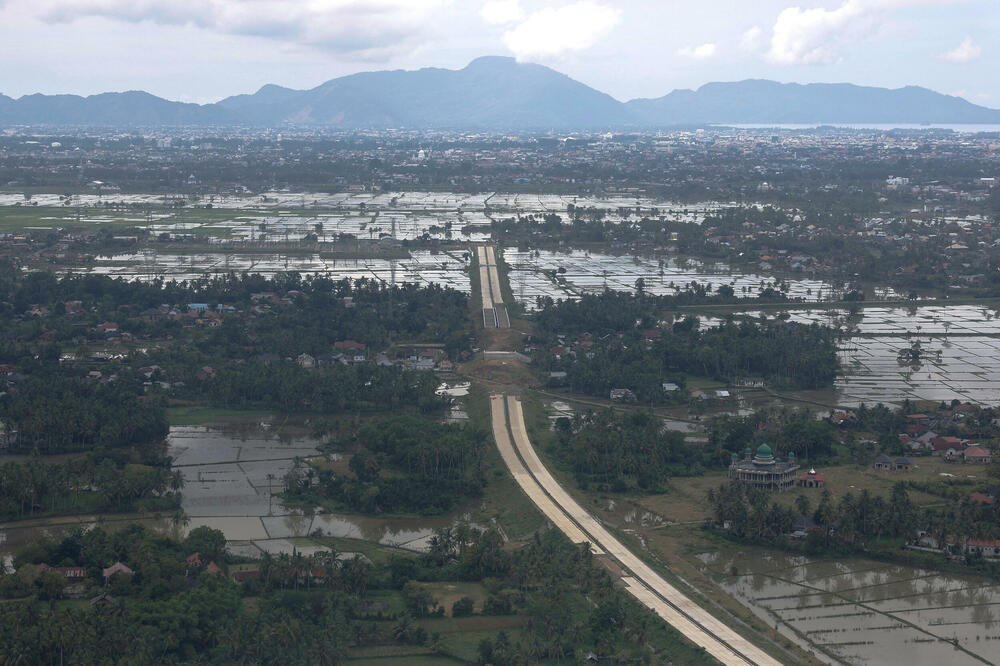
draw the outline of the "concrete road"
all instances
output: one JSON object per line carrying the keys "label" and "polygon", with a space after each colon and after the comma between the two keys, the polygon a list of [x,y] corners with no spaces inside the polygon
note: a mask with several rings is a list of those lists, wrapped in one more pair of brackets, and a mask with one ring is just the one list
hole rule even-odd
{"label": "concrete road", "polygon": [[502,297],[494,250],[493,246],[484,246],[480,245],[476,247],[480,285],[480,292],[483,312],[484,328],[510,328],[510,321]]}
{"label": "concrete road", "polygon": [[490,284],[492,299],[495,304],[502,304],[503,301],[496,261],[494,249],[492,246],[487,246],[485,249],[487,257],[487,265],[489,269],[490,277]]}
{"label": "concrete road", "polygon": [[[776,666],[780,663],[724,624],[670,584],[629,550],[571,497],[551,475],[541,462],[528,439],[520,401],[511,395],[507,400],[510,430],[513,437],[514,448],[522,461],[516,463],[520,470],[525,470],[544,492],[549,503],[554,503],[563,517],[560,521],[552,520],[574,542],[588,541],[597,552],[604,551],[628,573],[622,579],[630,593],[696,644],[701,646],[723,664],[753,664]],[[496,402],[500,396],[493,396],[490,401],[494,406],[494,433],[503,452],[500,440],[508,437],[504,424],[498,423]],[[549,511],[539,506],[548,517]],[[572,530],[563,528],[568,522]]]}
{"label": "concrete road", "polygon": [[[583,543],[591,541],[577,526],[573,524],[546,494],[535,480],[528,472],[515,453],[508,430],[504,399],[502,395],[492,395],[491,400],[491,416],[494,435],[503,460],[517,483],[533,502],[546,516],[551,521],[575,543]],[[603,552],[591,546],[596,555]]]}
{"label": "concrete road", "polygon": [[486,248],[482,246],[476,246],[479,271],[481,299],[483,309],[493,309],[493,300],[491,290],[491,283],[486,255]]}

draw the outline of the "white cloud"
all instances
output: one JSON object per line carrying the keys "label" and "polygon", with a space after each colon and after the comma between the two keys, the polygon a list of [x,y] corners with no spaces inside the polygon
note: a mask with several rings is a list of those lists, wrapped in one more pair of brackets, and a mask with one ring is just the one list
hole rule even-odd
{"label": "white cloud", "polygon": [[522,20],[525,15],[524,10],[521,8],[519,0],[488,0],[483,3],[480,14],[486,22],[495,25],[503,25],[516,22]]}
{"label": "white cloud", "polygon": [[585,0],[557,8],[548,7],[532,13],[521,23],[503,34],[503,42],[520,60],[541,59],[556,57],[568,52],[584,50],[588,48],[621,21],[621,10],[590,0]]}
{"label": "white cloud", "polygon": [[696,46],[687,46],[678,50],[677,54],[683,57],[694,59],[703,60],[708,59],[714,56],[716,52],[716,45],[713,43],[707,43]]}
{"label": "white cloud", "polygon": [[741,37],[740,44],[741,49],[748,51],[756,51],[759,46],[763,32],[761,28],[755,25],[744,32]]}
{"label": "white cloud", "polygon": [[975,45],[971,37],[967,37],[954,49],[942,54],[941,57],[954,63],[966,63],[978,59],[981,55],[982,51],[981,47]]}
{"label": "white cloud", "polygon": [[367,60],[381,60],[418,47],[431,30],[438,10],[450,4],[452,0],[318,0],[309,2],[298,0],[8,0],[8,5],[16,5],[26,13],[48,23],[65,23],[89,17],[136,23],[145,22],[163,25],[189,25],[224,34],[264,37],[282,42],[317,47],[346,57]]}
{"label": "white cloud", "polygon": [[840,49],[844,42],[851,41],[869,33],[872,28],[871,16],[866,13],[864,4],[855,0],[849,0],[831,11],[823,8],[805,9],[790,6],[779,14],[773,28],[769,59],[780,64],[802,64],[833,63],[840,59]]}
{"label": "white cloud", "polygon": [[773,26],[768,59],[775,63],[791,65],[830,64],[841,60],[844,47],[851,43],[872,38],[896,11],[919,5],[938,5],[959,3],[964,0],[845,0],[836,9],[789,7],[779,13]]}

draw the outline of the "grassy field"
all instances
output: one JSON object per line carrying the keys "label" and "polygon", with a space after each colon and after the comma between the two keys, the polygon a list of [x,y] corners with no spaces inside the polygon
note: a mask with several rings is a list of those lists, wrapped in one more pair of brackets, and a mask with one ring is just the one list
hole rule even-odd
{"label": "grassy field", "polygon": [[[183,232],[208,237],[229,237],[231,223],[245,223],[263,217],[274,217],[279,215],[279,211],[274,210],[183,208],[179,209],[152,206],[147,209],[120,210],[99,207],[49,206],[0,206],[0,232],[18,233],[34,227],[88,228],[125,228],[148,225],[147,210],[152,216],[152,224],[195,224],[200,226]],[[317,211],[310,211],[311,216]]]}
{"label": "grassy field", "polygon": [[[452,607],[455,602],[464,597],[473,598],[475,611],[480,613],[488,594],[481,584],[465,582],[436,582],[432,583],[424,583],[423,586],[440,606],[444,608],[447,616],[452,617]],[[460,618],[452,618],[458,620]]]}
{"label": "grassy field", "polygon": [[274,415],[269,412],[222,409],[196,405],[192,406],[171,407],[166,410],[170,426],[200,425],[222,423],[237,423],[258,422],[264,419],[269,419]]}
{"label": "grassy field", "polygon": [[[126,228],[133,226],[146,224],[144,215],[138,211],[118,212],[99,209],[80,209],[81,222],[77,223],[77,210],[71,207],[5,207],[0,207],[0,232],[11,233],[20,233],[30,228],[41,227],[62,227]],[[85,220],[101,220],[91,222]]]}
{"label": "grassy field", "polygon": [[[894,483],[901,481],[929,482],[945,489],[959,480],[973,477],[970,481],[986,483],[987,479],[986,469],[975,466],[945,463],[940,457],[915,458],[915,469],[910,473],[877,471],[869,466],[843,465],[828,467],[818,467],[817,471],[827,476],[826,487],[836,501],[849,492],[857,496],[866,489],[872,495],[888,498]],[[699,477],[670,479],[668,493],[633,498],[635,502],[673,522],[701,521],[710,517],[711,512],[706,500],[708,491],[726,482],[727,472],[721,470]],[[823,492],[823,488],[803,488],[797,487],[783,493],[774,493],[773,500],[790,508],[800,494],[808,498],[812,507],[817,507]],[[945,501],[940,497],[909,488],[908,493],[916,504],[924,506],[941,504]],[[957,485],[964,492],[971,492],[976,486]],[[954,479],[941,476],[942,473],[955,475]]]}

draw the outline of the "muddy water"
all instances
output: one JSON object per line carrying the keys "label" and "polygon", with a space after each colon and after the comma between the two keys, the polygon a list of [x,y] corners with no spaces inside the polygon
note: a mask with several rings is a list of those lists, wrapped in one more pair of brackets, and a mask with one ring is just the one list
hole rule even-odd
{"label": "muddy water", "polygon": [[174,426],[168,438],[168,453],[174,457],[174,467],[182,472],[185,482],[182,492],[182,507],[189,520],[184,524],[174,524],[170,517],[138,519],[127,516],[78,516],[0,525],[0,561],[5,561],[32,542],[42,538],[62,538],[81,526],[88,529],[98,525],[110,531],[135,522],[164,534],[182,536],[196,527],[206,526],[223,531],[231,551],[244,556],[259,557],[265,552],[312,552],[322,547],[310,542],[308,537],[316,535],[367,540],[411,550],[425,550],[433,533],[469,517],[456,517],[408,519],[385,519],[362,516],[305,512],[287,507],[280,500],[283,476],[294,466],[296,459],[318,455],[319,440],[302,437],[289,437],[261,428],[253,428],[250,432],[206,426]]}
{"label": "muddy water", "polygon": [[[291,541],[315,535],[360,539],[416,550],[424,550],[434,531],[457,523],[454,517],[423,519],[386,519],[352,515],[313,513],[285,507],[278,496],[282,489],[282,479],[293,467],[297,458],[307,458],[318,454],[318,440],[300,437],[282,437],[271,432],[239,434],[207,426],[172,427],[168,443],[175,467],[182,471],[185,481],[182,497],[182,508],[191,519],[186,529],[204,525],[223,531],[234,546],[271,552],[297,542]],[[468,393],[467,383],[441,388],[448,395],[459,396]],[[296,548],[302,552],[305,545],[298,542]]]}
{"label": "muddy water", "polygon": [[739,552],[731,554],[709,553],[699,556],[711,572],[726,574],[720,585],[765,621],[789,637],[808,645],[832,663],[861,664],[907,664],[911,666],[927,666],[993,663],[1000,661],[1000,584],[981,577],[941,573],[915,568],[854,559],[840,561],[818,560],[777,553]]}

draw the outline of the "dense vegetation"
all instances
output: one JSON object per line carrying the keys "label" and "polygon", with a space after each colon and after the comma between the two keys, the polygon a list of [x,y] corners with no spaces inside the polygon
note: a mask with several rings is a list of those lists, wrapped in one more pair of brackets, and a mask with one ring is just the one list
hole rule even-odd
{"label": "dense vegetation", "polygon": [[[600,296],[585,296],[579,301],[560,301],[539,313],[539,331],[544,334],[535,355],[537,364],[547,371],[566,371],[568,386],[574,391],[605,397],[614,388],[629,388],[639,401],[646,404],[663,402],[671,398],[662,390],[662,383],[693,375],[728,381],[751,377],[764,378],[770,385],[808,389],[825,387],[831,384],[839,368],[836,356],[837,332],[830,328],[774,320],[730,319],[704,329],[696,317],[686,317],[669,328],[657,327],[653,305],[642,306],[644,298],[606,291]],[[587,335],[574,337],[574,333],[583,331]]]}
{"label": "dense vegetation", "polygon": [[39,458],[32,458],[25,462],[8,461],[0,464],[0,520],[12,520],[45,515],[108,511],[160,511],[179,508],[182,479],[180,471],[171,471],[168,459],[150,449],[143,455],[135,451],[97,449],[82,457],[59,463],[46,462]]}
{"label": "dense vegetation", "polygon": [[[398,365],[375,365],[375,352],[401,340],[414,344],[429,340],[443,345],[445,354],[461,355],[468,349],[471,324],[466,314],[467,296],[440,287],[388,286],[372,280],[339,281],[289,274],[266,278],[256,275],[228,275],[182,283],[128,282],[95,275],[57,277],[48,273],[23,273],[9,262],[0,263],[0,359],[10,389],[0,396],[0,434],[7,449],[50,453],[86,451],[98,446],[124,447],[162,438],[167,432],[166,400],[195,401],[217,407],[334,413],[396,409],[403,405],[428,410],[441,406],[432,374],[411,372]],[[349,365],[337,360],[335,342],[351,342]],[[326,360],[306,368],[291,360],[304,352]]]}
{"label": "dense vegetation", "polygon": [[488,433],[475,427],[436,423],[414,417],[400,417],[393,419],[376,421],[360,429],[356,435],[334,445],[337,450],[351,452],[350,475],[334,473],[326,469],[320,469],[314,485],[311,478],[294,473],[286,480],[287,497],[311,501],[334,500],[352,509],[369,513],[415,512],[427,514],[442,513],[465,501],[480,495],[485,486],[484,457],[489,441]]}
{"label": "dense vegetation", "polygon": [[812,411],[779,409],[775,410],[760,410],[752,414],[741,416],[724,415],[711,418],[707,423],[708,445],[712,456],[719,464],[728,465],[732,454],[742,455],[747,446],[753,451],[761,444],[768,444],[776,455],[784,458],[793,452],[799,460],[813,463],[829,461],[839,454],[837,446],[840,441],[835,428],[826,420],[818,420]]}
{"label": "dense vegetation", "polygon": [[729,523],[732,534],[736,537],[758,543],[773,543],[791,532],[798,516],[810,516],[819,528],[810,532],[806,546],[812,553],[830,549],[852,550],[863,549],[866,543],[876,541],[883,537],[911,537],[921,517],[918,509],[909,498],[905,483],[895,483],[887,501],[864,490],[858,495],[847,492],[836,503],[828,491],[824,491],[821,501],[813,510],[804,496],[800,497],[795,509],[784,507],[772,501],[767,491],[738,483],[726,483],[708,494],[717,521],[721,524]]}
{"label": "dense vegetation", "polygon": [[[173,316],[169,312],[190,313],[189,304],[206,304],[206,315],[223,314],[221,329],[210,326],[197,334],[200,349],[210,355],[244,359],[249,353],[271,353],[284,356],[331,351],[334,341],[353,340],[380,349],[395,341],[442,343],[452,355],[468,348],[472,325],[466,315],[467,295],[435,285],[390,285],[368,278],[336,281],[319,275],[302,276],[295,272],[266,277],[258,274],[232,273],[179,282],[155,280],[145,283],[90,274],[59,277],[47,272],[21,273],[11,262],[0,264],[0,309],[9,338],[26,341],[47,332],[47,341],[71,344],[106,339],[106,333],[86,327],[110,321],[139,338],[196,334],[181,330],[197,321]],[[79,308],[67,313],[65,303],[79,301]],[[36,307],[45,313],[25,316]],[[161,313],[150,311],[167,305]],[[216,309],[220,305],[233,309]]]}
{"label": "dense vegetation", "polygon": [[29,381],[0,397],[0,416],[17,435],[10,448],[50,453],[92,450],[95,446],[118,447],[156,440],[167,435],[168,425],[162,401],[151,401],[141,398],[141,386],[123,381],[106,384],[84,381],[58,374],[59,366],[44,369]]}
{"label": "dense vegetation", "polygon": [[[372,564],[360,559],[337,560],[333,553],[267,557],[255,565],[260,575],[240,585],[204,570],[209,559],[227,569],[221,532],[198,527],[182,542],[155,536],[137,525],[109,534],[100,529],[75,532],[62,541],[45,540],[30,547],[17,558],[18,573],[0,577],[0,593],[13,600],[0,605],[0,642],[10,663],[53,664],[180,663],[341,664],[353,649],[380,646],[423,645],[433,654],[499,666],[552,659],[580,659],[589,651],[630,661],[706,664],[711,660],[622,591],[615,588],[608,573],[594,562],[588,548],[571,545],[558,532],[550,531],[509,552],[496,531],[481,532],[463,527],[438,533],[427,556],[396,556]],[[486,616],[477,625],[485,636],[471,652],[435,631],[445,610],[430,591],[437,581],[480,582],[487,595],[479,613],[511,620],[493,625]],[[85,567],[87,594],[111,593],[93,604],[55,605],[55,601],[73,593],[58,573],[40,569],[39,563]],[[116,574],[104,589],[100,568],[123,561],[135,574]],[[470,599],[461,599],[453,605],[456,618],[476,612]],[[186,563],[185,556],[198,552],[203,564]]]}
{"label": "dense vegetation", "polygon": [[291,363],[269,364],[259,361],[222,366],[214,376],[198,378],[199,369],[190,368],[191,379],[178,394],[217,407],[240,409],[276,409],[288,412],[318,412],[329,415],[365,411],[389,411],[405,407],[428,411],[444,406],[444,400],[435,393],[439,382],[432,372],[407,371],[395,366],[385,367],[372,364],[343,365],[339,364],[307,369]]}
{"label": "dense vegetation", "polygon": [[599,489],[620,492],[635,488],[649,492],[661,491],[669,476],[687,476],[700,473],[704,470],[701,450],[685,444],[683,433],[664,430],[659,419],[646,412],[634,412],[623,415],[608,409],[569,419],[561,418],[556,421],[556,442],[552,452],[570,468],[581,487],[595,486]]}

